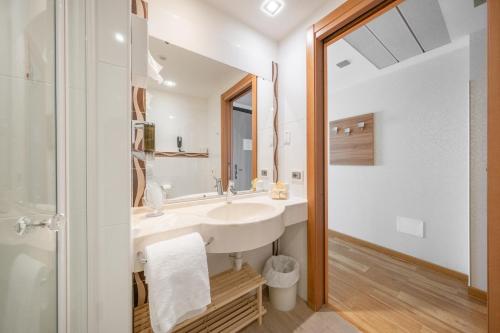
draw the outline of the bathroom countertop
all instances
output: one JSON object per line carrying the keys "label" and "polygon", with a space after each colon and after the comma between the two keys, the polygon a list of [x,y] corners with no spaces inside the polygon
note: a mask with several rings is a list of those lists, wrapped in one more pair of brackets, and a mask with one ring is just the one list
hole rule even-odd
{"label": "bathroom countertop", "polygon": [[[164,215],[157,217],[145,217],[151,211],[146,208],[137,208],[133,210],[132,221],[132,234],[134,238],[146,236],[157,231],[174,230],[180,228],[191,227],[199,224],[206,220],[206,213],[210,210],[224,202],[225,198],[217,198],[169,205],[165,205],[163,209]],[[298,223],[303,222],[307,220],[307,200],[299,197],[291,197],[286,200],[273,200],[266,194],[253,195],[238,197],[233,197],[233,202],[240,203],[266,203],[274,205],[285,206],[284,218],[285,226],[289,226]],[[143,226],[146,224],[152,226],[146,230],[133,230],[139,225]]]}
{"label": "bathroom countertop", "polygon": [[[203,200],[185,203],[171,204],[165,205],[163,209],[164,215],[157,217],[145,217],[151,210],[144,208],[137,208],[133,210],[132,221],[132,236],[134,243],[134,250],[136,253],[143,250],[148,244],[174,238],[192,232],[198,232],[204,236],[202,226],[213,222],[207,215],[208,212],[224,204],[226,198],[222,197],[220,198]],[[284,209],[282,215],[284,226],[287,227],[307,220],[307,199],[296,197],[291,197],[286,200],[273,200],[266,194],[260,194],[255,194],[238,196],[232,198],[232,202],[236,204],[240,203],[265,204],[273,206],[280,210]],[[135,271],[140,270],[142,268],[136,263]]]}

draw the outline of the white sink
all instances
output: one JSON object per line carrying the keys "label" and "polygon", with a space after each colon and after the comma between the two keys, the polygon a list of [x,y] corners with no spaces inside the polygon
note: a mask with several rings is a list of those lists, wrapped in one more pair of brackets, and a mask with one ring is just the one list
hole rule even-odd
{"label": "white sink", "polygon": [[280,212],[275,207],[268,204],[258,203],[233,203],[231,204],[224,204],[207,212],[207,216],[215,220],[215,223],[230,224],[250,223],[263,218],[266,219]]}
{"label": "white sink", "polygon": [[[303,199],[292,199],[280,201],[271,200],[267,195],[233,199],[232,204],[228,204],[222,199],[216,199],[197,204],[189,203],[176,204],[165,207],[165,214],[158,217],[147,217],[148,209],[140,208],[133,214],[132,235],[134,246],[134,253],[144,252],[145,247],[154,243],[170,239],[194,232],[199,232],[205,241],[213,240],[207,247],[207,253],[227,253],[249,251],[270,244],[282,235],[286,226],[305,221],[307,217],[307,201]],[[136,260],[134,271],[140,271],[144,269],[143,264]]]}
{"label": "white sink", "polygon": [[285,229],[285,224],[283,219],[283,215],[285,208],[283,205],[275,205],[263,203],[254,203],[246,202],[236,203],[234,202],[230,204],[223,203],[207,211],[205,215],[209,218],[201,226],[202,234],[209,237],[213,237],[214,241],[207,247],[207,252],[212,253],[226,253],[247,251],[261,247],[271,243],[282,235]]}

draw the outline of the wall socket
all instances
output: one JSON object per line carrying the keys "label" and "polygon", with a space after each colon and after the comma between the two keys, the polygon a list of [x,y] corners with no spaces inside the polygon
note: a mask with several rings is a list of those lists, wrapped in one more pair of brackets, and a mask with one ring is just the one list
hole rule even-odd
{"label": "wall socket", "polygon": [[408,234],[416,237],[423,238],[424,238],[424,221],[416,219],[405,217],[397,216],[396,223],[397,232],[402,233]]}
{"label": "wall socket", "polygon": [[260,174],[261,177],[268,177],[269,172],[268,171],[267,169],[261,169]]}
{"label": "wall socket", "polygon": [[295,171],[291,171],[291,178],[293,182],[298,182],[296,183],[303,182],[303,172],[301,171],[293,170]]}

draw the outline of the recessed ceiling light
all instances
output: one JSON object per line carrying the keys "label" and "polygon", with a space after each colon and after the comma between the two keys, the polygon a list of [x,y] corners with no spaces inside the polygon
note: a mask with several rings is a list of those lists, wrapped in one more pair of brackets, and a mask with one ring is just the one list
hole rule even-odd
{"label": "recessed ceiling light", "polygon": [[174,87],[178,84],[176,82],[169,80],[167,80],[163,82],[163,86],[164,85],[168,87]]}
{"label": "recessed ceiling light", "polygon": [[284,3],[280,0],[265,0],[262,4],[260,9],[265,13],[270,16],[273,17],[277,15],[283,8],[284,7]]}
{"label": "recessed ceiling light", "polygon": [[121,43],[124,43],[125,39],[124,35],[120,33],[115,33],[115,40]]}

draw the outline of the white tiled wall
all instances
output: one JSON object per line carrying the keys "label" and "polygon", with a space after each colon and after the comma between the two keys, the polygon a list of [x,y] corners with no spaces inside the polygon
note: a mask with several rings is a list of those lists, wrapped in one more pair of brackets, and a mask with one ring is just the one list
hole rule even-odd
{"label": "white tiled wall", "polygon": [[95,159],[94,170],[89,171],[96,176],[88,180],[90,184],[89,207],[95,206],[95,213],[88,222],[94,230],[96,249],[90,249],[89,262],[95,266],[90,272],[96,274],[88,279],[94,279],[91,293],[95,296],[90,298],[96,304],[89,304],[89,308],[97,312],[89,314],[89,331],[100,332],[132,332],[132,311],[130,249],[130,202],[131,198],[130,149],[130,67],[130,1],[116,0],[99,0],[94,2],[96,23],[95,28],[96,44],[95,110],[89,106],[89,113],[96,112],[90,116],[89,132],[95,135],[95,143],[89,147],[90,159]]}

